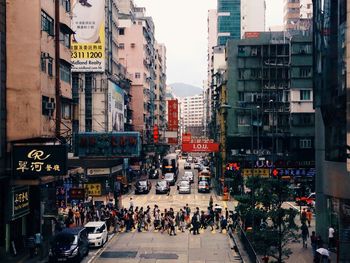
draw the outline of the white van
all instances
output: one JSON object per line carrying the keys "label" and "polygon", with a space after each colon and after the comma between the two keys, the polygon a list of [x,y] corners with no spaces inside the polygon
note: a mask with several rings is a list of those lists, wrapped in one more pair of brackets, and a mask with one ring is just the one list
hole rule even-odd
{"label": "white van", "polygon": [[95,222],[89,222],[85,225],[86,231],[87,229],[88,235],[89,245],[93,247],[98,247],[102,246],[106,243],[108,239],[108,235],[106,223],[102,221],[97,221]]}

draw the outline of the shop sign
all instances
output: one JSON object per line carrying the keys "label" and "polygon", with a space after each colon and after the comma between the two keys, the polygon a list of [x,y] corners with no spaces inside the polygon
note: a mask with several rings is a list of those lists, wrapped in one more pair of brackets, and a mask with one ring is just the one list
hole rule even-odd
{"label": "shop sign", "polygon": [[257,168],[255,169],[243,169],[243,175],[244,177],[253,176],[260,176],[266,178],[264,177],[269,177],[270,175],[270,171],[269,169],[261,168]]}
{"label": "shop sign", "polygon": [[13,172],[14,176],[23,178],[24,177],[29,177],[46,176],[50,175],[54,176],[65,175],[67,174],[67,147],[64,145],[14,145],[12,153],[13,168]]}
{"label": "shop sign", "polygon": [[25,215],[29,214],[29,187],[27,186],[14,186],[16,187],[12,187],[10,201],[11,199],[11,211],[10,220],[12,221]]}
{"label": "shop sign", "polygon": [[111,168],[111,172],[112,174],[123,170],[123,165],[118,165],[116,166],[115,166]]}
{"label": "shop sign", "polygon": [[85,198],[85,189],[83,188],[71,188],[69,191],[69,196],[71,200],[84,200]]}
{"label": "shop sign", "polygon": [[90,184],[85,184],[84,187],[86,191],[88,196],[101,196],[102,192],[101,194],[101,184],[99,183],[94,183],[92,184],[88,183]]}
{"label": "shop sign", "polygon": [[182,144],[182,151],[185,152],[218,152],[219,150],[219,144],[217,143],[208,143],[203,142],[199,143],[188,143]]}
{"label": "shop sign", "polygon": [[99,175],[109,175],[110,173],[110,168],[91,168],[87,169],[87,174],[88,176]]}
{"label": "shop sign", "polygon": [[191,141],[191,133],[183,133],[182,136],[182,143],[190,143]]}
{"label": "shop sign", "polygon": [[[178,125],[179,121],[178,114],[178,100],[174,99],[176,100],[168,100],[168,130],[171,131],[178,131]],[[168,143],[171,144],[177,144],[178,142],[177,138],[168,138]]]}
{"label": "shop sign", "polygon": [[276,168],[278,171],[279,176],[283,176],[300,177],[315,177],[316,172],[315,168],[294,168],[288,168],[284,169],[280,168]]}
{"label": "shop sign", "polygon": [[76,134],[75,140],[74,151],[75,155],[81,157],[112,157],[116,158],[127,157],[139,157],[141,149],[141,138],[139,132],[119,132],[101,133],[88,132]]}

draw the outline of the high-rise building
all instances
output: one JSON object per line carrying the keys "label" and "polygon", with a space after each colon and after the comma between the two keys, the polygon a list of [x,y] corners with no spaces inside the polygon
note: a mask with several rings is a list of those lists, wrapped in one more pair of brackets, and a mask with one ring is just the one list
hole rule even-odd
{"label": "high-rise building", "polygon": [[266,5],[265,0],[241,0],[241,37],[243,38],[246,32],[261,32],[265,31],[265,23]]}
{"label": "high-rise building", "polygon": [[203,121],[204,113],[203,94],[198,94],[200,95],[191,96],[182,98],[180,104],[181,102],[181,114],[180,118],[184,121],[182,123],[184,132],[188,132],[192,134],[192,136],[203,136],[203,128],[204,130]]}
{"label": "high-rise building", "polygon": [[315,112],[316,126],[316,200],[316,232],[320,234],[324,240],[328,240],[328,229],[331,225],[335,230],[335,244],[330,245],[336,246],[338,262],[350,262],[349,246],[350,242],[350,168],[349,155],[350,135],[349,131],[350,123],[349,99],[350,84],[349,61],[350,9],[349,1],[343,0],[315,0],[314,5],[314,72]]}
{"label": "high-rise building", "polygon": [[241,0],[218,0],[217,5],[217,14],[218,18],[217,23],[217,38],[218,36],[217,45],[225,45],[228,39],[241,39]]}
{"label": "high-rise building", "polygon": [[311,29],[312,27],[312,17],[313,9],[312,0],[284,0],[284,26],[285,30],[296,30],[307,31]]}

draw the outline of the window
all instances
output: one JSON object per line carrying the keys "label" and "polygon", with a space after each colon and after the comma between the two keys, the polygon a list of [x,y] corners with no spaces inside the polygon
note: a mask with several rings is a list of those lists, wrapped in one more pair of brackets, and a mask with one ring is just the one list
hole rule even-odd
{"label": "window", "polygon": [[62,110],[62,118],[66,120],[72,119],[71,118],[71,105],[68,103],[63,102],[62,105],[61,112]]}
{"label": "window", "polygon": [[49,58],[48,61],[48,72],[49,76],[53,76],[53,58]]}
{"label": "window", "polygon": [[71,83],[71,70],[69,65],[67,64],[69,63],[60,63],[60,79],[68,83]]}
{"label": "window", "polygon": [[311,77],[311,67],[302,67],[300,68],[299,69],[299,76],[304,78],[305,77]]}
{"label": "window", "polygon": [[309,90],[300,90],[300,100],[302,101],[306,101],[311,100],[311,91]]}
{"label": "window", "polygon": [[50,98],[46,96],[42,96],[42,115],[48,116],[52,116],[55,108],[55,105],[54,98]]}
{"label": "window", "polygon": [[138,72],[135,73],[135,78],[139,79],[141,76],[142,75]]}
{"label": "window", "polygon": [[120,48],[118,49],[124,49],[124,43],[120,43],[118,47]]}
{"label": "window", "polygon": [[238,125],[246,125],[246,120],[245,116],[238,116]]}
{"label": "window", "polygon": [[70,48],[70,34],[66,33],[67,32],[60,31],[60,40],[63,44],[65,47]]}
{"label": "window", "polygon": [[119,35],[124,35],[125,33],[125,28],[119,28],[118,31]]}
{"label": "window", "polygon": [[66,12],[70,12],[71,8],[70,4],[70,0],[61,0],[61,4],[64,8]]}
{"label": "window", "polygon": [[245,101],[244,96],[244,92],[240,92],[239,90],[238,95],[238,101],[243,101],[241,102]]}
{"label": "window", "polygon": [[307,149],[311,148],[311,139],[300,139],[299,142],[299,147],[303,149]]}
{"label": "window", "polygon": [[42,72],[46,72],[46,59],[44,53],[41,53],[40,63],[41,65],[41,70]]}
{"label": "window", "polygon": [[49,34],[47,35],[53,36],[54,34],[54,22],[53,18],[52,18],[43,11],[41,11],[41,30],[46,32]]}

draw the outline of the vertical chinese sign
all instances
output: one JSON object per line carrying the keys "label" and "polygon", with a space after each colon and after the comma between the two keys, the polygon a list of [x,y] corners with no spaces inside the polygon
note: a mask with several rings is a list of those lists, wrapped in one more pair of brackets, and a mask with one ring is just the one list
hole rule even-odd
{"label": "vertical chinese sign", "polygon": [[72,58],[71,56],[72,68],[72,72],[104,72],[105,68],[105,1],[97,0],[92,0],[90,1],[75,1],[72,8],[72,28],[75,33],[72,38],[71,44]]}
{"label": "vertical chinese sign", "polygon": [[12,158],[13,175],[18,178],[28,178],[43,176],[47,176],[51,175],[54,176],[67,175],[67,147],[64,145],[13,145]]}
{"label": "vertical chinese sign", "polygon": [[[178,131],[178,100],[168,100],[168,131]],[[176,138],[168,138],[168,143],[171,144],[176,144],[178,143],[178,139]]]}

